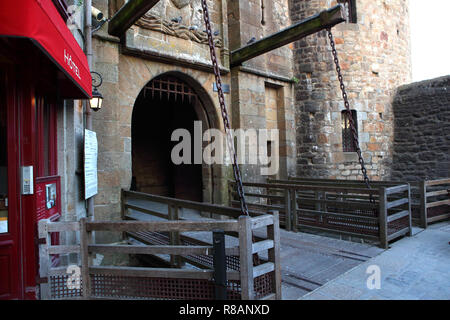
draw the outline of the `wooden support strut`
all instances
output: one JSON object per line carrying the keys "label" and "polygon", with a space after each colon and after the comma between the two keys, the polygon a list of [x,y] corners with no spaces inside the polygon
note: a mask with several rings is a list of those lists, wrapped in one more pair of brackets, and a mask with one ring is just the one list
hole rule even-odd
{"label": "wooden support strut", "polygon": [[230,61],[231,67],[239,66],[245,61],[263,54],[310,35],[334,26],[335,25],[346,21],[345,16],[345,10],[342,5],[338,5],[330,9],[323,11],[318,14],[297,23],[287,28],[248,45],[231,52]]}
{"label": "wooden support strut", "polygon": [[108,26],[108,34],[119,37],[123,35],[126,31],[129,28],[149,10],[160,1],[158,0],[130,0],[124,4],[111,19]]}

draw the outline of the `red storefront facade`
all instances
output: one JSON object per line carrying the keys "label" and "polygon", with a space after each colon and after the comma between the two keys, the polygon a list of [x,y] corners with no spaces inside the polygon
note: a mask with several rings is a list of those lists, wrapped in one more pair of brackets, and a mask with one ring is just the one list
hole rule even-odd
{"label": "red storefront facade", "polygon": [[43,218],[58,219],[61,213],[57,159],[57,125],[56,114],[64,99],[88,99],[91,95],[91,77],[86,57],[70,31],[53,1],[49,0],[0,1],[0,299],[36,299],[36,285],[41,281],[38,274],[38,253],[37,220]]}

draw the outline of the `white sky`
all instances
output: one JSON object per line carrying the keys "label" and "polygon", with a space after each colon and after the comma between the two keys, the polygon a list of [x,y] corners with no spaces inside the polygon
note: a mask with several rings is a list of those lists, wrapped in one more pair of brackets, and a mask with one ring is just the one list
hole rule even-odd
{"label": "white sky", "polygon": [[450,75],[450,19],[449,15],[450,9],[450,0],[410,0],[411,44],[413,81],[418,81],[435,78],[441,76]]}

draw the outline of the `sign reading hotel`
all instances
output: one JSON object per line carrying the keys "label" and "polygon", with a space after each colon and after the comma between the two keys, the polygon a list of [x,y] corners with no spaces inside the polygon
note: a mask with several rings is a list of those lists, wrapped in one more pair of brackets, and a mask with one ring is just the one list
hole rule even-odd
{"label": "sign reading hotel", "polygon": [[84,170],[85,192],[85,200],[90,198],[98,193],[98,184],[97,167],[98,149],[98,145],[96,133],[92,131],[85,129],[84,148]]}

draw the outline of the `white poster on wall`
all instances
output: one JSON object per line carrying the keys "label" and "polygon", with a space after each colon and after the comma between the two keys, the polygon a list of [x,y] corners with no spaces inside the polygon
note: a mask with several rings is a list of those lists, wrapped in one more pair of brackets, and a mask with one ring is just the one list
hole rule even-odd
{"label": "white poster on wall", "polygon": [[98,145],[96,133],[92,131],[85,129],[84,148],[84,169],[85,191],[85,200],[90,198],[98,193],[98,184],[97,167],[98,149]]}

